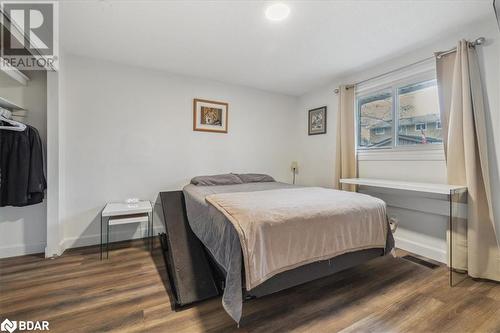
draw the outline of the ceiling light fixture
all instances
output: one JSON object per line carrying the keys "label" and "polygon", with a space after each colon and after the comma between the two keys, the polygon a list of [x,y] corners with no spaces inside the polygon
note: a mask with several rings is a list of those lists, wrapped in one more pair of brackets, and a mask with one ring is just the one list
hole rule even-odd
{"label": "ceiling light fixture", "polygon": [[274,21],[280,21],[284,19],[288,16],[290,12],[290,8],[286,5],[283,3],[277,3],[272,5],[271,5],[266,9],[265,14],[268,19]]}

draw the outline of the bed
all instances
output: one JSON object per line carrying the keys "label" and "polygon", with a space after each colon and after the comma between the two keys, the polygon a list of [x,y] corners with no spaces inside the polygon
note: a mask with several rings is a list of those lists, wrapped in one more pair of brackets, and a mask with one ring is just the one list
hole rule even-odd
{"label": "bed", "polygon": [[243,299],[266,295],[322,277],[390,253],[395,243],[387,221],[384,202],[367,195],[322,188],[296,186],[275,181],[268,177],[241,177],[242,181],[228,181],[188,184],[183,189],[187,218],[191,229],[204,246],[213,263],[216,274],[223,281],[222,304],[227,313],[238,323],[241,319]]}

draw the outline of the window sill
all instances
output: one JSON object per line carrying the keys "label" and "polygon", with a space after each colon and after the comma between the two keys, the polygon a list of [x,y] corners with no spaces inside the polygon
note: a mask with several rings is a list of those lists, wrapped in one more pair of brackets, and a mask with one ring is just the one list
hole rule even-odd
{"label": "window sill", "polygon": [[421,146],[391,148],[371,149],[357,149],[358,161],[445,161],[444,149],[442,144],[436,145],[420,147]]}

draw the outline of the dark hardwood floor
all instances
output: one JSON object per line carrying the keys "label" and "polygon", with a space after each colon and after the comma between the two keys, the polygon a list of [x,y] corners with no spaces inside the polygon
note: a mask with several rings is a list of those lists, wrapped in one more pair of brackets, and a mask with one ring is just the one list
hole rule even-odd
{"label": "dark hardwood floor", "polygon": [[442,266],[432,269],[401,258],[384,257],[326,278],[259,299],[244,303],[243,319],[239,330],[222,308],[219,297],[176,312],[171,309],[167,278],[161,253],[158,249],[152,255],[141,247],[142,241],[115,244],[109,260],[99,261],[98,247],[82,248],[68,251],[60,258],[44,260],[39,254],[0,260],[0,317],[15,320],[49,320],[51,332],[241,332],[492,332],[500,332],[500,284],[468,279],[453,289],[449,287],[446,267]]}

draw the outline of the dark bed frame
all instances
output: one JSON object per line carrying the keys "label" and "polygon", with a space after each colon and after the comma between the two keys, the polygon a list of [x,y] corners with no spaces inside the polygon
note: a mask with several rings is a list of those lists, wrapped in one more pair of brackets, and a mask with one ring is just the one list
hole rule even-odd
{"label": "dark bed frame", "polygon": [[[166,232],[160,235],[161,244],[168,273],[171,289],[175,299],[175,307],[182,307],[206,299],[221,295],[224,288],[225,278],[224,270],[218,265],[198,238],[193,233],[188,223],[183,192],[178,190],[168,192],[161,192],[155,205],[155,212],[164,223]],[[384,249],[377,248],[353,252],[341,255],[334,258],[309,264],[278,274],[251,290],[244,290],[244,298],[248,299],[267,295],[324,277],[355,266],[372,259],[384,255]]]}

